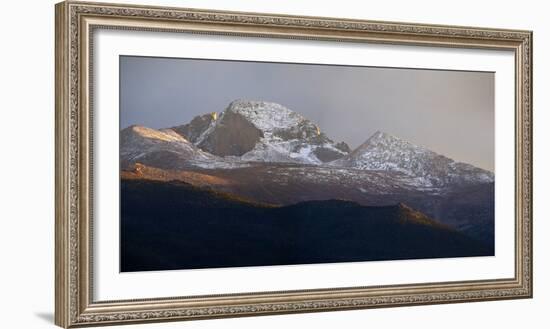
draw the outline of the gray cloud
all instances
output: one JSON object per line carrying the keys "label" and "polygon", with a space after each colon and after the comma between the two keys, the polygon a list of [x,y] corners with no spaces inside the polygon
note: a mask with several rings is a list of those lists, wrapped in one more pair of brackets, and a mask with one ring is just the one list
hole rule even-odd
{"label": "gray cloud", "polygon": [[188,122],[196,115],[208,112],[221,112],[233,99],[251,99],[277,102],[301,114],[315,122],[331,137],[337,141],[344,140],[353,148],[358,146],[377,130],[382,130],[460,161],[466,162],[490,170],[494,170],[494,74],[489,72],[474,72],[296,64],[160,58],[120,56],[121,99],[121,128],[134,124],[143,125],[154,128],[164,128]]}

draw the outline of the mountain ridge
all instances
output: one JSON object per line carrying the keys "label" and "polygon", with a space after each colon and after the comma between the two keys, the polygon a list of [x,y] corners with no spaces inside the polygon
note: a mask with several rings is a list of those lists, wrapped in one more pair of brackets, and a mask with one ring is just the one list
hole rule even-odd
{"label": "mountain ridge", "polygon": [[[181,147],[173,152],[169,158],[175,161],[188,162],[184,165],[202,167],[247,166],[251,163],[257,162],[276,163],[297,163],[307,165],[324,165],[365,170],[397,171],[416,178],[419,186],[436,187],[494,181],[494,173],[450,158],[381,131],[374,132],[363,144],[353,150],[344,142],[336,143],[322,132],[318,126],[298,113],[276,103],[262,101],[234,100],[222,113],[212,112],[194,117],[189,123],[157,131],[166,134],[173,138],[178,134],[185,140],[176,142],[195,146],[194,150],[181,156]],[[123,163],[130,163],[136,158],[124,159]],[[163,151],[169,152],[168,146]],[[123,140],[121,147],[126,145]],[[165,163],[164,168],[170,168]],[[141,162],[148,165],[152,163]]]}
{"label": "mountain ridge", "polygon": [[353,202],[338,200],[330,200],[300,203],[288,206],[272,207],[249,203],[226,195],[198,188],[179,182],[153,182],[145,180],[121,180],[121,195],[121,271],[134,271],[249,266],[280,265],[382,260],[482,256],[492,255],[491,248],[472,239],[460,232],[440,225],[421,213],[401,204],[383,207],[365,207]]}
{"label": "mountain ridge", "polygon": [[458,162],[446,156],[437,153],[425,147],[416,145],[397,137],[381,131],[377,131],[362,144],[347,155],[330,163],[332,165],[367,170],[374,170],[397,171],[419,178],[425,186],[443,186],[451,184],[462,185],[472,182],[494,182],[494,173],[465,163]]}
{"label": "mountain ridge", "polygon": [[133,125],[123,129],[120,133],[120,152],[121,166],[125,168],[137,162],[142,162],[161,168],[166,168],[166,166],[192,159],[199,159],[205,161],[214,160],[217,158],[199,149],[194,145],[182,136],[170,130],[161,131],[137,125]]}

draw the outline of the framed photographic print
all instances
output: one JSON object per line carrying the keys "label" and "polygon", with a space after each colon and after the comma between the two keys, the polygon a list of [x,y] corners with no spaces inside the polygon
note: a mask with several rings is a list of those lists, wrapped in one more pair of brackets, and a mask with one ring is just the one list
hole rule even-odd
{"label": "framed photographic print", "polygon": [[56,5],[56,324],[63,327],[166,321],[524,298],[532,297],[532,32],[526,31],[384,22],[65,1]]}

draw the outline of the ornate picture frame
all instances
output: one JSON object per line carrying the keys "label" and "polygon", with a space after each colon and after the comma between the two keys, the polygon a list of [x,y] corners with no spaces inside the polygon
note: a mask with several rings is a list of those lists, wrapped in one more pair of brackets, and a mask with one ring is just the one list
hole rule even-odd
{"label": "ornate picture frame", "polygon": [[[65,1],[56,5],[56,119],[56,160],[55,293],[55,324],[65,328],[82,326],[200,319],[385,307],[527,298],[531,298],[533,290],[532,209],[532,32],[528,31],[386,22],[217,11]],[[514,53],[515,64],[515,237],[514,277],[483,280],[404,284],[266,292],[245,292],[199,296],[178,296],[128,300],[96,301],[93,297],[93,208],[94,202],[93,177],[93,61],[92,56],[93,34],[100,29],[161,32],[174,32],[247,37],[363,43],[452,48],[506,50]]]}

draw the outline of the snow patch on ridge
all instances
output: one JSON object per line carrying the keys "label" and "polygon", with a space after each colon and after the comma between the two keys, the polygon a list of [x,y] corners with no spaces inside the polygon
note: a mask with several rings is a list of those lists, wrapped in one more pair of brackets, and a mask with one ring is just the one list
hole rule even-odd
{"label": "snow patch on ridge", "polygon": [[[242,160],[249,161],[278,162],[289,162],[309,164],[319,164],[324,163],[313,153],[319,148],[323,147],[343,156],[347,154],[334,146],[329,139],[322,135],[319,127],[301,115],[279,104],[270,102],[237,100],[230,104],[226,111],[232,111],[241,115],[263,132],[263,136],[253,149],[242,156]],[[320,139],[325,138],[324,142],[313,142],[315,138]],[[294,136],[292,138],[281,138],[286,135]]]}
{"label": "snow patch on ridge", "polygon": [[307,120],[299,114],[279,104],[270,102],[260,101],[254,101],[236,100],[229,105],[228,110],[242,115],[258,128],[267,134],[273,133],[277,129],[287,129],[296,126],[300,123]]}
{"label": "snow patch on ridge", "polygon": [[377,131],[364,143],[348,155],[330,163],[330,165],[354,168],[364,170],[379,170],[403,173],[413,178],[418,186],[442,186],[450,184],[462,184],[474,182],[488,183],[494,181],[494,173],[463,163],[458,162],[434,152],[424,147],[418,146],[394,136],[383,132]]}

